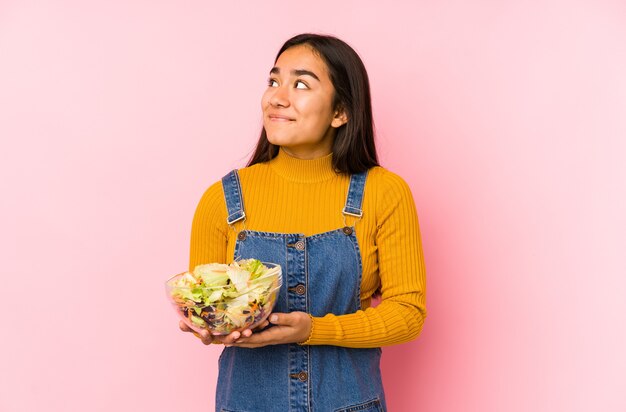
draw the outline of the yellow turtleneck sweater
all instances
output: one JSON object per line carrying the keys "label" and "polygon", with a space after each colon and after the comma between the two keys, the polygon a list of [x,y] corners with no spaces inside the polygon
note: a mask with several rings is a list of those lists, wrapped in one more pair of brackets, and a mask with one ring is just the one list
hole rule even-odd
{"label": "yellow turtleneck sweater", "polygon": [[[329,314],[323,317],[313,317],[313,328],[310,338],[302,344],[354,347],[376,347],[406,342],[418,336],[426,316],[425,299],[425,269],[417,215],[410,189],[404,180],[397,175],[381,167],[374,167],[369,171],[365,187],[362,207],[364,216],[355,224],[355,218],[347,216],[348,225],[354,225],[362,260],[361,310],[353,314],[339,315]],[[292,157],[280,150],[278,155],[270,161],[239,170],[246,216],[245,228],[250,230],[283,233],[302,233],[307,236],[336,229],[345,226],[342,212],[349,187],[349,176],[335,173],[332,167],[332,154],[313,160],[303,160]],[[201,199],[195,213],[192,226],[189,270],[194,269],[196,265],[213,262],[227,263],[233,261],[237,232],[243,228],[242,221],[235,223],[235,231],[226,224],[227,213],[222,184],[218,181],[208,188]],[[382,294],[380,304],[374,308],[370,306],[372,296],[380,285]]]}

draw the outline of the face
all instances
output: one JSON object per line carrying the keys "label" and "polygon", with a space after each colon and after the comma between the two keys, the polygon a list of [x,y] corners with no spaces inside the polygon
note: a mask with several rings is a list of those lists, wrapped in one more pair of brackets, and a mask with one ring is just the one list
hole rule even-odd
{"label": "face", "polygon": [[335,90],[330,79],[326,65],[322,59],[314,53],[306,44],[289,48],[281,54],[270,72],[267,89],[262,98],[263,122],[269,142],[282,147],[290,155],[304,159],[311,159],[325,155],[331,152],[336,129],[347,122],[346,115],[333,109],[333,101]]}

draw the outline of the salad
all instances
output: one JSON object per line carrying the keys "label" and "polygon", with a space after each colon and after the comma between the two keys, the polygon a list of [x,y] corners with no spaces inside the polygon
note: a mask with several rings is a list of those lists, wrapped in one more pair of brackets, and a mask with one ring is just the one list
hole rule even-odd
{"label": "salad", "polygon": [[212,263],[196,266],[193,271],[179,274],[166,282],[169,297],[187,324],[194,329],[208,329],[213,335],[221,335],[248,328],[253,328],[265,320],[272,310],[279,290],[282,284],[281,269],[279,265],[264,263],[256,259],[246,259],[227,264]]}

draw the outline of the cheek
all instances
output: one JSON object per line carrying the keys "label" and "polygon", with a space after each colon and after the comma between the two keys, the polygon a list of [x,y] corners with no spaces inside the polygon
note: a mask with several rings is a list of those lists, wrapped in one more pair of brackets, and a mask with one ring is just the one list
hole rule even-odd
{"label": "cheek", "polygon": [[309,118],[313,119],[317,118],[324,117],[328,111],[328,107],[323,100],[316,96],[309,96],[297,100],[293,102],[294,106],[300,113],[305,114]]}
{"label": "cheek", "polygon": [[302,103],[299,107],[300,113],[306,113],[307,122],[309,123],[311,127],[320,128],[326,128],[332,119],[332,108],[325,100],[317,98],[319,99],[311,99],[300,102]]}

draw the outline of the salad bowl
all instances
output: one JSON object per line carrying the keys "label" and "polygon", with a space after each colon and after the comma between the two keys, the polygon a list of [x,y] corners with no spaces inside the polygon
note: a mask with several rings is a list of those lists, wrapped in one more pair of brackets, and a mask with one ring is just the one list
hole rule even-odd
{"label": "salad bowl", "polygon": [[280,265],[252,259],[244,259],[228,264],[213,263],[196,266],[193,271],[180,273],[167,280],[165,284],[167,297],[180,317],[189,327],[197,332],[204,328],[214,335],[225,335],[235,331],[254,328],[266,320],[273,309],[282,283],[282,270]]}

